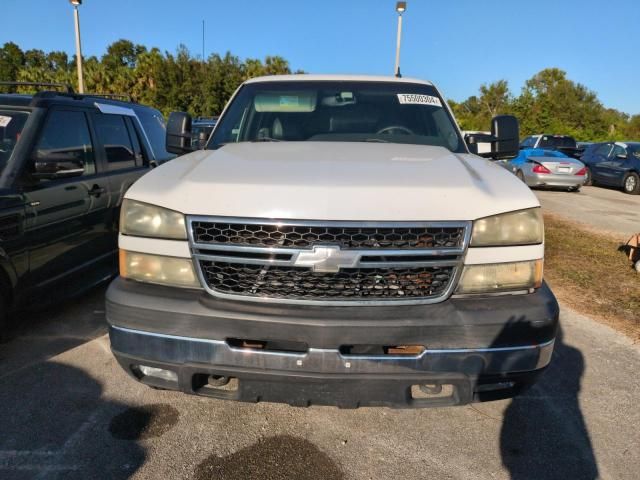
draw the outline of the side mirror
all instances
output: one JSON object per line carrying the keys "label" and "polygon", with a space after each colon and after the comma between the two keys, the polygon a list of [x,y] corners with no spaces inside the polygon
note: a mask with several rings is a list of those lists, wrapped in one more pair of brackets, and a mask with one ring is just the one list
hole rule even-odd
{"label": "side mirror", "polygon": [[[491,134],[469,134],[464,137],[471,152],[483,157],[498,160],[502,160],[515,158],[520,150],[519,137],[519,125],[516,117],[509,115],[501,115],[493,118],[492,123]],[[482,143],[487,143],[491,144],[491,152],[479,152],[477,146]]]}
{"label": "side mirror", "polygon": [[192,120],[190,115],[184,112],[172,112],[169,116],[167,124],[166,139],[166,150],[171,153],[174,153],[179,155],[193,151],[191,144],[191,128]]}
{"label": "side mirror", "polygon": [[84,171],[83,151],[64,150],[66,151],[36,151],[32,159],[33,163],[32,177],[39,179],[50,179],[74,177],[83,175]]}
{"label": "side mirror", "polygon": [[497,160],[502,159],[510,159],[516,157],[519,151],[519,124],[517,118],[511,115],[500,115],[493,118],[491,131],[493,136],[496,140],[492,145],[492,158]]}
{"label": "side mirror", "polygon": [[621,160],[625,160],[627,159],[627,155],[625,154],[618,154],[617,153],[616,158]]}

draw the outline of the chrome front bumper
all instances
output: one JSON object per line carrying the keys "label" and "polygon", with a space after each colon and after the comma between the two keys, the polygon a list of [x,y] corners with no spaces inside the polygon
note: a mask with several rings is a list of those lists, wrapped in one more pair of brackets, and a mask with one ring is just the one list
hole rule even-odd
{"label": "chrome front bumper", "polygon": [[539,345],[473,349],[450,349],[424,350],[419,356],[396,355],[342,355],[338,349],[310,348],[304,353],[266,351],[231,347],[226,341],[175,336],[139,331],[112,326],[110,330],[111,346],[115,354],[123,354],[141,358],[149,361],[176,365],[191,364],[202,364],[211,367],[265,370],[297,374],[389,374],[458,372],[467,375],[485,375],[532,371],[544,368],[550,361],[554,345],[554,340]]}

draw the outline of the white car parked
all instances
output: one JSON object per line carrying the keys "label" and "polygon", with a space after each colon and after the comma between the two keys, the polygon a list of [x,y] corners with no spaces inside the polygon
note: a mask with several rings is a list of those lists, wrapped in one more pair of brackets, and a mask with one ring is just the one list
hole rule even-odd
{"label": "white car parked", "polygon": [[[512,396],[534,381],[550,361],[558,322],[558,304],[542,278],[544,251],[543,221],[538,200],[524,184],[492,161],[470,153],[486,136],[462,136],[443,97],[432,83],[407,78],[297,75],[251,79],[238,89],[217,123],[205,150],[190,152],[190,116],[175,112],[168,121],[168,150],[187,154],[147,174],[127,192],[121,215],[120,277],[111,284],[106,299],[112,351],[130,376],[151,386],[224,399],[285,402],[294,405],[326,404],[352,408],[365,405],[430,406],[458,404]],[[518,125],[514,117],[500,116],[492,121],[493,158],[512,158],[518,151]]]}

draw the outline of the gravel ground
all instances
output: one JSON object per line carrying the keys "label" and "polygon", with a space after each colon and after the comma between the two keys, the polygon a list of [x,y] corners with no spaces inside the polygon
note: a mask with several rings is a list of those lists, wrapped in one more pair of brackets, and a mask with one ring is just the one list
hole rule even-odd
{"label": "gravel ground", "polygon": [[551,190],[534,190],[540,201],[544,210],[587,225],[598,231],[612,232],[620,241],[626,241],[632,234],[640,232],[640,195],[628,195],[619,190],[610,188],[592,187],[582,187],[581,191],[572,193],[563,191]]}
{"label": "gravel ground", "polygon": [[103,309],[104,289],[98,289],[61,309],[22,316],[26,324],[12,341],[0,348],[0,479],[44,478],[233,479],[385,479],[394,478],[485,479],[637,479],[640,468],[640,384],[637,373],[640,369],[640,348],[616,332],[564,307],[562,315],[563,337],[559,340],[552,365],[536,386],[525,395],[515,399],[460,407],[418,410],[373,409],[343,410],[327,407],[297,408],[273,404],[242,404],[149,389],[129,379],[110,354]]}

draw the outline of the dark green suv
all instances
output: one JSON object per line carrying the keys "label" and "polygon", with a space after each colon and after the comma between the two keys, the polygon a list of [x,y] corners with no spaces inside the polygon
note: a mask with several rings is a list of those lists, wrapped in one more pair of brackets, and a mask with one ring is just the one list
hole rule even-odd
{"label": "dark green suv", "polygon": [[84,290],[117,273],[117,243],[119,210],[124,193],[132,183],[152,167],[173,157],[165,149],[165,126],[163,117],[157,110],[137,104],[93,95],[80,95],[69,92],[42,91],[34,95],[0,94],[0,336],[5,333],[9,314],[27,303],[42,303]]}

